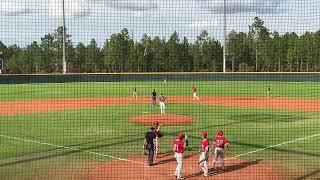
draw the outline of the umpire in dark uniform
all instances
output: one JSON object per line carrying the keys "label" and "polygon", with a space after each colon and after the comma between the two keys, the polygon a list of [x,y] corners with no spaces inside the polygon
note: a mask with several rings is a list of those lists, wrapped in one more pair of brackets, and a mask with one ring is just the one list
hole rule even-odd
{"label": "umpire in dark uniform", "polygon": [[156,104],[157,92],[156,94],[155,88],[152,93],[152,103],[154,107]]}
{"label": "umpire in dark uniform", "polygon": [[156,136],[156,134],[153,127],[151,127],[149,131],[145,134],[144,145],[144,146],[146,150],[148,155],[147,164],[150,166],[154,165],[153,164],[154,155],[155,143],[154,143]]}

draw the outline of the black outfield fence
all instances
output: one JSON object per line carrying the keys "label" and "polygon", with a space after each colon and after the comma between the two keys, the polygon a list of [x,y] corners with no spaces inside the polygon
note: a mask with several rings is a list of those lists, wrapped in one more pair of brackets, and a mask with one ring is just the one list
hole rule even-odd
{"label": "black outfield fence", "polygon": [[122,73],[124,74],[118,73],[120,74],[85,74],[47,75],[0,75],[0,84],[7,84],[42,83],[60,83],[83,82],[113,82],[136,81],[257,81],[300,82],[320,82],[320,73]]}

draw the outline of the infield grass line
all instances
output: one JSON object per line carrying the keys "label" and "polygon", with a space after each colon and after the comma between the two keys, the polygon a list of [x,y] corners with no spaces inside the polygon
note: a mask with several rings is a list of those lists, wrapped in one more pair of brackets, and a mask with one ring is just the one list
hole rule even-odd
{"label": "infield grass line", "polygon": [[65,149],[76,151],[83,152],[99,156],[107,157],[110,158],[122,161],[124,161],[137,164],[144,164],[144,163],[136,161],[134,161],[117,157],[105,154],[103,154],[91,151],[83,150],[76,148],[60,145],[49,143],[37,141],[28,139],[24,139],[16,137],[9,136],[0,134],[0,137],[4,137],[4,138],[16,140],[25,142],[37,144],[49,146],[56,147],[60,148]]}
{"label": "infield grass line", "polygon": [[273,145],[263,148],[256,150],[241,154],[238,155],[233,157],[227,158],[225,160],[235,159],[236,158],[250,154],[256,153],[262,151],[276,147],[281,146],[287,144],[288,144],[299,141],[312,138],[319,136],[320,136],[320,134],[315,134],[310,136],[309,136],[301,138],[300,138],[293,140],[285,142],[279,144]]}

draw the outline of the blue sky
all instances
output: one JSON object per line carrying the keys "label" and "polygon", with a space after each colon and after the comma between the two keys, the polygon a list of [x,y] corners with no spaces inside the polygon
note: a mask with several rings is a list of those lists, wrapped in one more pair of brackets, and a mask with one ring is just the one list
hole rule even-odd
{"label": "blue sky", "polygon": [[[168,38],[175,30],[179,33],[181,38],[184,36],[193,41],[202,30],[207,30],[211,36],[221,41],[223,38],[223,0],[65,0],[66,4],[66,20],[68,33],[72,34],[72,41],[76,44],[79,42],[89,43],[90,39],[95,38],[100,46],[113,33],[119,32],[124,27],[128,28],[135,40],[140,39],[144,33],[153,36],[157,35]],[[300,34],[306,31],[315,31],[320,29],[320,0],[227,0],[227,7],[228,31],[233,30],[247,32],[250,24],[255,16],[261,17],[265,22],[267,27],[272,31],[277,31],[281,33],[290,32],[296,32]],[[41,37],[57,28],[62,22],[61,14],[62,0],[2,0],[0,10],[0,40],[8,45],[17,44],[21,46],[25,46],[34,40],[39,41]]]}

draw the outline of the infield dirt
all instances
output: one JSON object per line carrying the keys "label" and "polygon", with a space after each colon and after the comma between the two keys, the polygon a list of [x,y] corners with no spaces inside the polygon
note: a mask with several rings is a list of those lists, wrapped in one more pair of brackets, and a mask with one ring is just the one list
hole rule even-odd
{"label": "infield dirt", "polygon": [[[43,112],[55,111],[60,110],[69,110],[78,109],[99,107],[120,105],[127,104],[147,104],[151,102],[150,97],[140,97],[136,99],[125,97],[107,97],[103,98],[66,98],[54,99],[32,100],[14,101],[4,102],[0,102],[0,116],[11,116],[21,114]],[[314,99],[281,98],[273,98],[251,97],[214,97],[216,96],[201,97],[201,101],[193,101],[191,97],[181,97],[173,96],[167,98],[168,102],[166,103],[187,103],[194,104],[217,105],[233,107],[244,107],[253,108],[270,109],[289,110],[311,112],[320,112],[320,100]]]}

